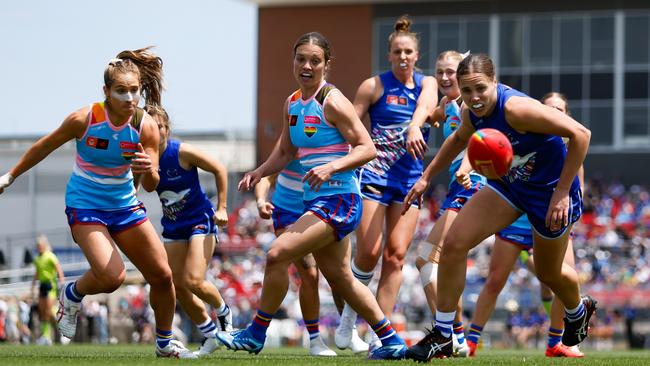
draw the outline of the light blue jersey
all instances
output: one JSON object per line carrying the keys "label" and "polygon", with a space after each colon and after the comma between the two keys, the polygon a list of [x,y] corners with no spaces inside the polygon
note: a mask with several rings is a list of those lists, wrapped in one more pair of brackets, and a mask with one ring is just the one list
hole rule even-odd
{"label": "light blue jersey", "polygon": [[[333,85],[323,82],[318,91],[310,98],[304,100],[300,91],[294,92],[289,98],[288,104],[289,128],[291,141],[298,149],[299,159],[305,173],[316,167],[338,159],[348,154],[350,150],[349,144],[334,125],[330,124],[325,117],[323,107],[327,97],[333,92],[338,92]],[[305,201],[311,201],[318,197],[349,193],[360,194],[358,178],[353,170],[349,170],[333,174],[330,179],[321,186],[318,192],[313,191],[307,181],[303,185]]]}
{"label": "light blue jersey", "polygon": [[302,166],[298,159],[293,159],[278,175],[271,201],[274,206],[295,213],[302,215],[304,211],[303,196],[304,192],[302,179],[304,174]]}
{"label": "light blue jersey", "polygon": [[[446,141],[461,125],[461,117],[460,98],[455,100],[448,100],[445,105],[445,120],[443,124],[443,135]],[[449,172],[451,184],[455,182],[455,175],[460,167],[465,154],[466,150],[462,150],[453,160],[449,168]],[[485,185],[486,181],[484,177],[472,171],[470,177],[474,183],[480,182],[481,186]]]}
{"label": "light blue jersey", "polygon": [[140,126],[136,129],[130,120],[120,126],[116,126],[110,121],[103,102],[92,104],[89,116],[88,127],[82,138],[76,140],[77,155],[72,174],[67,184],[65,200],[67,208],[113,210],[136,206],[139,202],[136,197],[130,162],[135,155],[140,138]]}

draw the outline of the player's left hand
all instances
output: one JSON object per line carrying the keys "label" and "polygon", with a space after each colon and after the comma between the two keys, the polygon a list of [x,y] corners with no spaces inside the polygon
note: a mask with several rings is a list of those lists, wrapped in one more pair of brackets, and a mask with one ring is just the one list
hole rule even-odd
{"label": "player's left hand", "polygon": [[217,209],[213,217],[214,220],[217,226],[222,227],[226,226],[228,223],[228,214],[226,208],[220,208],[222,209]]}
{"label": "player's left hand", "polygon": [[314,167],[306,173],[302,180],[304,182],[308,182],[311,188],[314,192],[318,192],[321,186],[331,178],[331,175],[336,171],[329,163]]}
{"label": "player's left hand", "polygon": [[418,126],[412,125],[408,127],[407,140],[406,147],[409,154],[415,159],[423,159],[425,154],[428,150],[428,146],[423,137],[421,130]]}
{"label": "player's left hand", "polygon": [[553,231],[558,231],[569,225],[569,210],[570,202],[568,189],[562,189],[556,188],[551,198],[545,221],[546,227]]}
{"label": "player's left hand", "polygon": [[138,143],[137,147],[137,151],[135,153],[135,157],[131,161],[131,169],[134,174],[145,174],[153,172],[153,167],[151,159],[149,155],[145,151],[142,144]]}

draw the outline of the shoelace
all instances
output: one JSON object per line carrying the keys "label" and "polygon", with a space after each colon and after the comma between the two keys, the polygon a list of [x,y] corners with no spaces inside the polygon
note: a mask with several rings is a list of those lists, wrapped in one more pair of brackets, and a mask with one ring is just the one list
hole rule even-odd
{"label": "shoelace", "polygon": [[433,339],[435,334],[435,330],[436,330],[435,326],[432,322],[432,324],[431,328],[425,328],[426,333],[425,337],[418,342],[417,341],[417,345],[427,345],[433,343]]}

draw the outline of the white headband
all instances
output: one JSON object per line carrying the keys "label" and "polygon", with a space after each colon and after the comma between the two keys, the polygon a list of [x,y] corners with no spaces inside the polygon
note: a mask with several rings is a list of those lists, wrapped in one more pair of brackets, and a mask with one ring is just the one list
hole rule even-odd
{"label": "white headband", "polygon": [[114,66],[115,66],[119,63],[123,62],[124,61],[120,58],[114,58],[110,60],[108,64]]}

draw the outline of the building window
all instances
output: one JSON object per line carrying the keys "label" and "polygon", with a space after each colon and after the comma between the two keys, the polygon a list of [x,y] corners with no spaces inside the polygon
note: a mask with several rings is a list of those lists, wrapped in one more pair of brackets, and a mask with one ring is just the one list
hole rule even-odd
{"label": "building window", "polygon": [[[417,17],[414,23],[421,35],[421,60],[419,65],[425,73],[433,75],[436,57],[439,52],[451,49],[462,51],[470,49],[473,53],[497,50],[491,56],[496,63],[498,81],[538,98],[550,91],[560,91],[566,95],[574,118],[592,129],[592,144],[599,152],[629,148],[650,150],[650,39],[650,10],[620,11],[607,11],[522,14],[488,14],[463,16]],[[392,31],[393,19],[376,19],[376,32],[375,73],[387,70],[389,66],[385,56],[387,35]],[[438,146],[441,139],[437,131],[431,138],[432,145]],[[490,34],[493,28],[497,34]]]}

